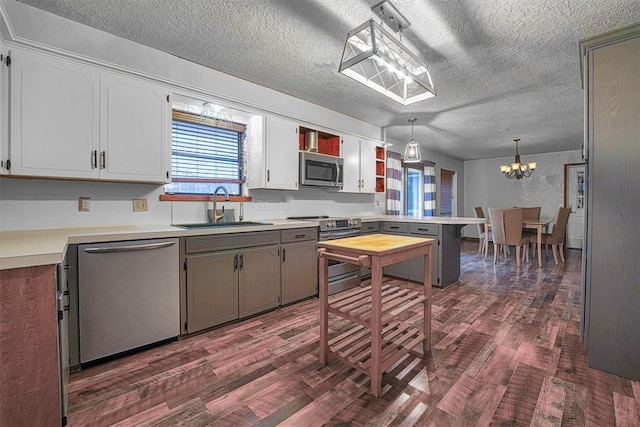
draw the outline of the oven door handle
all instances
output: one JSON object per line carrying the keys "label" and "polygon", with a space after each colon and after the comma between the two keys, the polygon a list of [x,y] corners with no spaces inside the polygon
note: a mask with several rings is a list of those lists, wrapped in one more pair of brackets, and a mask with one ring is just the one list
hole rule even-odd
{"label": "oven door handle", "polygon": [[321,241],[325,241],[346,237],[353,237],[357,236],[361,232],[357,231],[355,233],[352,229],[348,231],[340,232],[330,232],[323,236],[322,232],[319,240]]}

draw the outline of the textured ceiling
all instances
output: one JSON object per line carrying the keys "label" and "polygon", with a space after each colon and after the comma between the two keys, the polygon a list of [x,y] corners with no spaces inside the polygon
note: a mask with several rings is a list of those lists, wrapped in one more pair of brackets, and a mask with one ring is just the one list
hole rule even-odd
{"label": "textured ceiling", "polygon": [[583,131],[583,93],[581,88],[578,45],[580,40],[640,22],[640,1],[631,0],[391,0],[397,8],[412,24],[403,32],[403,41],[428,63],[438,96],[409,106],[402,106],[337,72],[347,32],[374,16],[370,8],[380,0],[19,0],[24,3],[52,13],[323,106],[387,129],[387,137],[401,141],[410,139],[409,117],[418,117],[414,132],[417,140],[428,149],[462,159],[492,158],[513,155],[513,138],[521,138],[520,154],[575,150],[581,147]]}

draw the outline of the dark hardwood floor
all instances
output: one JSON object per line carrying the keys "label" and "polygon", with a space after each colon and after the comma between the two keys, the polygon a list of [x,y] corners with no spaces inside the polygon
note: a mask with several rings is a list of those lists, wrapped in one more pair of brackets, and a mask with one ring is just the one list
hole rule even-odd
{"label": "dark hardwood floor", "polygon": [[[77,372],[70,379],[69,426],[104,425],[270,426],[275,425],[306,426],[329,425],[414,426],[531,425],[540,426],[640,426],[640,383],[588,368],[580,340],[580,251],[568,251],[566,264],[554,265],[551,255],[540,269],[534,261],[517,267],[513,256],[494,265],[492,259],[484,260],[477,253],[477,242],[463,241],[461,283],[442,290],[433,288],[433,331],[432,352],[423,358],[418,352],[408,355],[383,376],[383,393],[378,399],[368,393],[369,378],[332,358],[327,366],[318,365],[318,300],[309,300],[209,332]],[[330,316],[330,330],[335,335],[344,325],[344,321]],[[408,319],[416,313],[402,313]]]}

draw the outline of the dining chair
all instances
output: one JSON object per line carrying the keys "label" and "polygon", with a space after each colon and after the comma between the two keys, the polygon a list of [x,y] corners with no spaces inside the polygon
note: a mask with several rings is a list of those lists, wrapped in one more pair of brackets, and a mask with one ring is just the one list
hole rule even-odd
{"label": "dining chair", "polygon": [[542,207],[523,207],[523,219],[533,219],[537,220],[540,218],[541,208]]}
{"label": "dining chair", "polygon": [[521,249],[524,248],[523,260],[528,261],[528,245],[530,238],[524,235],[522,230],[523,212],[521,208],[506,209],[502,208],[489,208],[489,213],[493,235],[494,251],[494,263],[497,263],[498,255],[501,248],[506,255],[506,248],[512,246],[516,246],[516,263],[520,266]]}
{"label": "dining chair", "polygon": [[[488,248],[488,240],[492,240],[491,232],[490,230],[488,239],[485,238],[485,228],[484,224],[477,224],[479,236],[479,243],[478,254],[483,254],[486,259]],[[483,211],[482,207],[478,206],[479,207],[474,207],[474,214],[476,218],[486,218]]]}
{"label": "dining chair", "polygon": [[515,246],[516,250],[516,261],[518,266],[520,264],[521,254],[521,249],[524,249],[523,260],[528,261],[528,248],[530,240],[529,236],[523,233],[523,216],[524,212],[522,208],[515,208],[511,209],[505,209],[504,214],[504,223],[506,246]]}
{"label": "dining chair", "polygon": [[[558,264],[558,250],[560,253],[561,261],[565,263],[564,252],[565,235],[569,216],[571,212],[571,208],[560,207],[554,220],[554,225],[551,233],[543,233],[541,237],[541,243],[545,245],[545,253],[548,249],[548,246],[551,245],[555,264]],[[537,236],[533,234],[530,238],[530,242],[537,244]]]}
{"label": "dining chair", "polygon": [[[523,207],[523,219],[527,219],[538,220],[540,219],[541,207]],[[523,234],[531,240],[536,241],[535,235],[538,233],[535,227],[531,227],[523,226]],[[536,257],[536,251],[533,251],[533,256]],[[534,237],[532,240],[532,236]]]}
{"label": "dining chair", "polygon": [[492,239],[494,250],[494,264],[497,263],[498,255],[501,249],[506,243],[506,238],[504,224],[504,208],[495,208],[489,207],[489,218],[491,225]]}

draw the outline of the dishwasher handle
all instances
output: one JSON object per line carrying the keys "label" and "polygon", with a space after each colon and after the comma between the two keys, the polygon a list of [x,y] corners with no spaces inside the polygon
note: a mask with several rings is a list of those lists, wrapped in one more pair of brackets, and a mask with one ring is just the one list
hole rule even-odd
{"label": "dishwasher handle", "polygon": [[176,243],[173,241],[168,241],[170,242],[165,242],[125,246],[103,247],[95,247],[85,248],[83,252],[96,254],[101,253],[127,252],[129,251],[152,250],[170,247]]}

